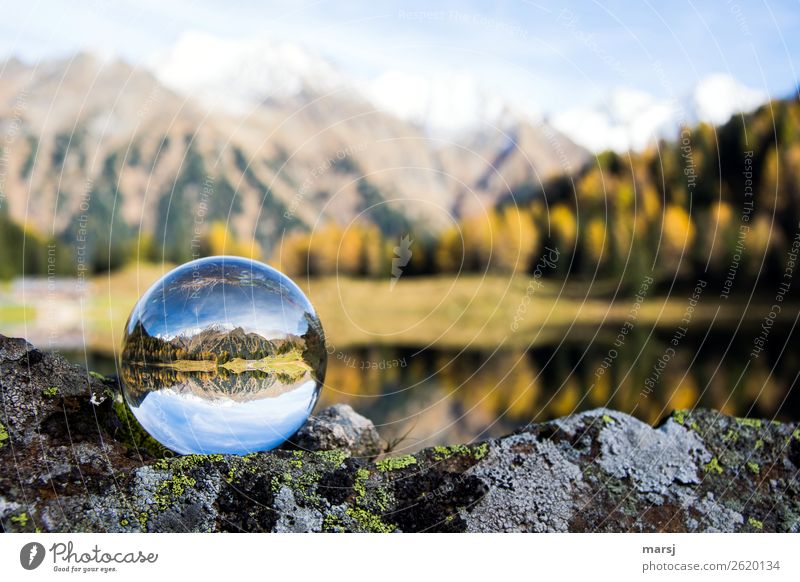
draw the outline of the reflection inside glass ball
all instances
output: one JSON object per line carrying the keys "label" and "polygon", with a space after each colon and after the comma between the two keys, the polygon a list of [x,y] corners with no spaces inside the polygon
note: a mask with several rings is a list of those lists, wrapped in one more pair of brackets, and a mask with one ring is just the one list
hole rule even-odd
{"label": "reflection inside glass ball", "polygon": [[283,274],[257,261],[234,257],[213,257],[182,264],[153,285],[136,304],[126,325],[121,361],[121,376],[125,398],[137,420],[158,442],[181,454],[246,453],[271,449],[286,441],[305,423],[317,400],[325,374],[326,356],[322,327],[311,304],[299,288]]}

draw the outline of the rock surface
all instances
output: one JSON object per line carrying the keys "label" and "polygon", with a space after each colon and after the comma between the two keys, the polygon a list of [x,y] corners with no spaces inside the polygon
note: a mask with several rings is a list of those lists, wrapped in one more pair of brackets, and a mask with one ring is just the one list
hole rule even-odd
{"label": "rock surface", "polygon": [[375,458],[382,452],[383,448],[379,434],[373,423],[368,419],[356,413],[349,405],[338,404],[327,408],[312,417],[308,421],[291,440],[297,448],[310,451],[333,450],[339,450],[352,457]]}
{"label": "rock surface", "polygon": [[513,435],[483,443],[426,449],[414,454],[370,460],[378,451],[379,439],[371,423],[342,406],[322,411],[294,440],[302,448],[247,455],[193,455],[173,458],[138,427],[120,397],[115,382],[66,363],[60,356],[43,353],[23,340],[0,337],[0,522],[4,531],[450,531],[800,531],[800,430],[797,425],[729,417],[713,411],[676,412],[656,429],[624,414],[602,409],[527,427]]}

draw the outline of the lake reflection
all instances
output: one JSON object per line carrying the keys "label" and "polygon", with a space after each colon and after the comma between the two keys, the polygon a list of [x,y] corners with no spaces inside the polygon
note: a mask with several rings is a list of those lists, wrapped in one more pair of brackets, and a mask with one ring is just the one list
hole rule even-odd
{"label": "lake reflection", "polygon": [[308,374],[293,382],[284,382],[253,372],[243,372],[226,378],[195,373],[178,373],[165,382],[164,368],[141,366],[128,366],[124,373],[129,381],[143,386],[158,383],[159,389],[146,391],[140,398],[129,401],[137,419],[160,442],[176,452],[215,453],[236,453],[271,449],[288,439],[302,426],[312,409],[317,397],[317,382]]}
{"label": "lake reflection", "polygon": [[[768,349],[756,359],[747,358],[756,331],[739,330],[738,336],[727,330],[686,336],[662,370],[659,362],[670,347],[671,333],[644,328],[629,337],[623,347],[614,346],[613,335],[601,332],[595,337],[566,338],[563,343],[526,350],[435,350],[364,348],[329,355],[328,374],[320,406],[345,401],[377,424],[383,437],[390,441],[401,439],[396,450],[413,450],[421,447],[502,436],[533,422],[542,422],[569,414],[603,406],[625,412],[654,425],[676,409],[699,407],[718,409],[728,414],[792,421],[800,419],[800,394],[795,388],[800,367],[800,351],[796,350],[797,332],[775,326]],[[616,357],[609,359],[611,349],[616,350]]]}
{"label": "lake reflection", "polygon": [[[575,412],[605,406],[626,412],[654,425],[675,409],[699,406],[721,410],[729,414],[793,421],[800,419],[800,397],[796,385],[800,362],[800,352],[795,348],[798,332],[775,326],[767,350],[756,359],[747,358],[756,330],[729,330],[686,336],[648,395],[644,386],[669,344],[671,333],[647,329],[630,337],[602,376],[596,375],[613,347],[613,329],[591,338],[568,338],[562,343],[529,350],[422,350],[410,348],[365,348],[336,351],[328,356],[327,376],[318,409],[342,401],[374,421],[387,442],[402,438],[396,450],[411,450],[426,446],[462,442],[504,435],[532,421],[540,422]],[[90,353],[92,368],[110,375],[118,373],[112,359]],[[71,359],[84,364],[84,354],[70,354]]]}

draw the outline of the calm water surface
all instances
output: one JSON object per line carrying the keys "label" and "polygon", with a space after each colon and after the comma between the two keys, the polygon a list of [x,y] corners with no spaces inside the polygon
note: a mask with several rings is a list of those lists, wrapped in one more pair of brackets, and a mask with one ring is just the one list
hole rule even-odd
{"label": "calm water surface", "polygon": [[[793,420],[800,418],[800,398],[797,387],[800,358],[797,330],[787,326],[774,327],[766,347],[756,358],[750,355],[759,330],[721,330],[683,337],[674,345],[674,334],[651,329],[636,330],[620,344],[616,329],[602,329],[587,339],[573,340],[529,350],[443,350],[381,347],[352,349],[330,353],[326,381],[317,409],[343,401],[375,422],[384,438],[401,451],[427,446],[500,436],[533,421],[539,422],[575,412],[605,406],[626,412],[654,424],[675,409],[697,406],[715,408],[734,415]],[[119,373],[112,356],[95,353],[65,353],[72,360],[109,376]]]}

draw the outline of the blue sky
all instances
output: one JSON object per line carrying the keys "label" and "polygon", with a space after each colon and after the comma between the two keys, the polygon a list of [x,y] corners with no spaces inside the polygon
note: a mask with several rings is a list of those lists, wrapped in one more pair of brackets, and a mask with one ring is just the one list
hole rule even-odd
{"label": "blue sky", "polygon": [[[214,400],[202,398],[192,393],[185,393],[181,386],[169,386],[148,393],[139,405],[131,408],[141,424],[162,443],[181,454],[191,454],[228,453],[242,455],[256,451],[268,450],[279,445],[294,434],[306,422],[319,394],[315,380],[300,381],[292,390],[274,397],[264,396],[241,401],[223,398]],[[231,384],[241,379],[230,379]],[[285,387],[279,384],[272,389]]]}
{"label": "blue sky", "polygon": [[728,73],[746,85],[783,97],[796,88],[800,64],[793,63],[791,55],[800,55],[800,3],[793,1],[644,2],[634,5],[616,1],[593,2],[530,2],[511,0],[490,3],[445,1],[435,2],[234,2],[140,0],[70,3],[51,1],[3,2],[0,30],[0,53],[31,60],[89,49],[140,63],[172,45],[185,31],[202,31],[226,38],[268,37],[295,40],[325,55],[346,71],[368,77],[388,68],[431,75],[448,70],[467,71],[492,87],[545,113],[598,102],[616,87],[631,87],[659,97],[689,91],[700,79],[712,73]]}

